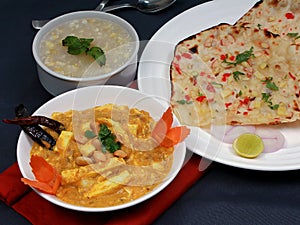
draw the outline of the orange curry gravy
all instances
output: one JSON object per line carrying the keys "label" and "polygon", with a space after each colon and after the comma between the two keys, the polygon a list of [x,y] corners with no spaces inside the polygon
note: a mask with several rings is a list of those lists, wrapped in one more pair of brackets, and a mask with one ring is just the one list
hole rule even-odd
{"label": "orange curry gravy", "polygon": [[[48,150],[35,143],[31,151],[31,155],[38,155],[44,158],[62,174],[62,182],[56,195],[60,199],[71,204],[89,207],[105,207],[123,204],[138,198],[150,192],[165,179],[170,170],[173,160],[173,148],[166,148],[156,145],[151,136],[151,132],[156,122],[150,117],[149,113],[135,108],[130,109],[125,106],[119,106],[111,104],[104,105],[81,111],[76,111],[72,110],[62,113],[53,113],[52,118],[64,124],[67,129],[59,135],[48,129],[48,132],[58,140],[53,151]],[[117,141],[121,142],[121,148],[113,153],[109,152],[99,140],[98,135],[94,137],[89,134],[99,134],[100,124],[105,124],[115,136]]]}

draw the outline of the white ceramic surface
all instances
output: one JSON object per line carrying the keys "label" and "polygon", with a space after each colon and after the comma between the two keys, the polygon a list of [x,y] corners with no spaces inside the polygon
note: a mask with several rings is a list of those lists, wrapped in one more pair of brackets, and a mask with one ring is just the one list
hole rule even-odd
{"label": "white ceramic surface", "polygon": [[[226,23],[233,24],[258,1],[256,0],[216,0],[200,5],[196,6],[180,14],[171,20],[158,30],[150,40],[145,48],[140,60],[138,71],[138,84],[139,88],[142,92],[156,96],[168,103],[171,93],[171,88],[169,74],[170,64],[172,60],[176,44],[182,40],[201,31],[222,23]],[[300,121],[295,123],[285,124],[278,126],[273,126],[273,128],[279,130],[285,136],[285,147],[278,151],[273,153],[265,153],[254,159],[247,159],[239,156],[233,152],[231,145],[222,142],[213,137],[210,133],[202,129],[195,127],[191,127],[191,134],[186,140],[187,148],[195,153],[213,161],[241,168],[257,170],[274,171],[293,170],[300,169],[300,140],[298,137],[300,130]]]}
{"label": "white ceramic surface", "polygon": [[[121,105],[127,105],[131,108],[135,107],[144,110],[148,111],[155,120],[159,119],[168,106],[158,101],[152,96],[144,94],[134,89],[117,86],[103,85],[86,87],[85,87],[70,91],[60,95],[54,98],[43,105],[39,109],[35,111],[34,115],[42,115],[50,117],[53,112],[62,112],[70,110],[70,109],[81,110],[87,109],[95,106],[110,103]],[[175,146],[174,157],[174,161],[170,172],[165,180],[155,189],[151,192],[131,202],[116,206],[97,208],[77,206],[63,202],[54,196],[35,191],[41,196],[51,202],[60,206],[74,210],[90,212],[99,212],[116,210],[132,206],[152,197],[165,188],[175,177],[183,165],[186,151],[186,147],[185,143],[181,143]],[[32,140],[22,131],[19,137],[17,147],[17,159],[22,175],[30,179],[34,179],[29,163],[30,161],[30,152],[32,144]],[[179,125],[178,120],[174,117],[174,125]]]}
{"label": "white ceramic surface", "polygon": [[[123,19],[112,14],[107,13],[98,11],[80,11],[76,12],[65,14],[54,19],[49,22],[40,29],[34,38],[32,47],[33,55],[37,64],[37,69],[39,78],[41,83],[46,90],[50,93],[55,96],[64,92],[81,87],[106,84],[126,86],[129,83],[134,80],[136,74],[137,64],[137,55],[139,48],[139,38],[134,28],[128,22]],[[91,77],[74,78],[65,76],[53,71],[46,66],[40,59],[38,51],[40,42],[44,36],[51,30],[62,23],[72,20],[82,18],[100,18],[112,21],[118,24],[127,30],[132,37],[135,48],[132,55],[123,66],[109,73],[97,76]]]}

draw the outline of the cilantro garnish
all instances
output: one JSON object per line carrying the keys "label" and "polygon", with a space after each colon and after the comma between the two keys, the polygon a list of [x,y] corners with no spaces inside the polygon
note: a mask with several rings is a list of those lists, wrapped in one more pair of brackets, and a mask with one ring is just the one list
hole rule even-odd
{"label": "cilantro garnish", "polygon": [[271,77],[272,78],[267,78],[267,79],[262,81],[262,82],[266,82],[266,87],[271,90],[276,91],[280,90],[279,89],[277,85],[276,86],[275,82],[272,82],[273,78]]}
{"label": "cilantro garnish", "polygon": [[287,37],[288,35],[289,37],[297,39],[300,38],[300,37],[299,33],[287,33]]}
{"label": "cilantro garnish", "polygon": [[105,124],[100,124],[100,129],[98,134],[98,138],[97,136],[93,131],[89,130],[85,131],[84,135],[89,139],[91,139],[97,137],[101,143],[103,147],[102,150],[105,151],[103,152],[108,151],[112,153],[121,148],[121,143],[118,141],[116,141],[116,137]]}
{"label": "cilantro garnish", "polygon": [[238,71],[234,71],[233,73],[233,77],[235,80],[236,81],[240,80],[240,77],[238,76],[242,75],[246,75],[242,72]]}
{"label": "cilantro garnish", "polygon": [[215,82],[211,82],[211,83],[213,86],[223,88],[223,84]]}
{"label": "cilantro garnish", "polygon": [[258,29],[260,30],[262,26],[261,24],[257,24]]}
{"label": "cilantro garnish", "polygon": [[253,51],[254,47],[253,46],[249,49],[251,50],[247,50],[237,55],[234,62],[227,61],[227,59],[223,60],[223,62],[228,64],[229,65],[233,65],[235,66],[250,59],[250,57],[255,57],[255,54],[254,56]]}
{"label": "cilantro garnish", "polygon": [[275,104],[274,106],[270,98],[271,96],[271,94],[269,93],[262,93],[262,100],[267,103],[269,107],[273,110],[274,110],[278,109],[279,105],[280,104]]}
{"label": "cilantro garnish", "polygon": [[103,50],[101,48],[97,47],[93,47],[88,50],[90,51],[87,51],[87,55],[89,55],[93,57],[97,62],[100,66],[101,66],[105,65],[106,59],[106,57]]}
{"label": "cilantro garnish", "polygon": [[112,153],[121,148],[121,143],[118,141],[116,141],[116,137],[109,129],[105,124],[100,124],[100,130],[98,135],[98,139],[100,140],[105,149],[106,150]]}
{"label": "cilantro garnish", "polygon": [[181,100],[176,101],[177,103],[182,105],[187,104],[192,104],[192,101],[188,101],[183,99]]}
{"label": "cilantro garnish", "polygon": [[99,47],[93,47],[89,48],[91,43],[94,39],[90,38],[79,38],[75,36],[68,36],[63,40],[62,41],[62,45],[68,47],[67,53],[74,55],[78,55],[84,53],[94,58],[100,66],[101,66],[105,65],[106,61],[106,57],[104,51]]}

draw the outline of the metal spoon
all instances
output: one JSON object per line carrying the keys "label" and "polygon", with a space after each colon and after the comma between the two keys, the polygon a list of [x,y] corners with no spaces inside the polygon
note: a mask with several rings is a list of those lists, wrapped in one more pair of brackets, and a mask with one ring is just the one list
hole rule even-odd
{"label": "metal spoon", "polygon": [[[109,0],[103,0],[95,10],[103,11],[106,12],[122,8],[126,8],[131,7],[137,9],[142,12],[145,13],[154,13],[162,10],[168,7],[173,4],[176,0],[138,0],[137,3],[128,3],[101,8],[100,5],[104,6],[108,1]],[[50,21],[48,20],[33,20],[32,22],[32,26],[36,29],[41,29],[43,25]]]}
{"label": "metal spoon", "polygon": [[[41,29],[46,23],[50,21],[49,19],[45,20],[32,20],[32,24],[33,28],[37,29]],[[95,9],[97,11],[102,11],[105,6],[109,1],[110,0],[102,0]]]}
{"label": "metal spoon", "polygon": [[104,12],[108,12],[109,11],[118,9],[123,8],[132,7],[144,13],[154,13],[162,10],[168,7],[173,4],[176,0],[138,0],[137,3],[128,3],[117,5],[109,6],[103,9]]}

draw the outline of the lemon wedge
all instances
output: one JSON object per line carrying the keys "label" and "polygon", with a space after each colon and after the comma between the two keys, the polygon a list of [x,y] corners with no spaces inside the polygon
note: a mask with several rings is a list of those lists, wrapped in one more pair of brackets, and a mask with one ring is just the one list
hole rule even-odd
{"label": "lemon wedge", "polygon": [[262,138],[255,134],[251,133],[244,133],[235,139],[232,145],[236,153],[241,156],[247,158],[255,158],[259,155],[261,154],[264,149],[264,145],[262,139]]}

